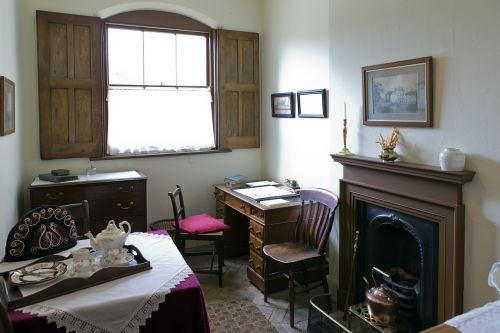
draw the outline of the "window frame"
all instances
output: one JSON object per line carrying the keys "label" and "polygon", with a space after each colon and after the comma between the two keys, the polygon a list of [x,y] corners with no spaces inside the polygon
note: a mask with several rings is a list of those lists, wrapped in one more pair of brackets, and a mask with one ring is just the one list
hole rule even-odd
{"label": "window frame", "polygon": [[[116,15],[104,20],[103,21],[103,68],[104,96],[108,96],[108,93],[110,85],[109,81],[108,32],[108,27],[139,30],[144,31],[169,32],[207,36],[207,86],[180,86],[158,85],[112,85],[119,86],[144,88],[148,87],[169,88],[200,88],[207,87],[212,95],[212,103],[211,103],[215,148],[207,150],[194,150],[178,152],[164,152],[137,154],[126,154],[112,155],[107,152],[108,128],[108,103],[106,98],[104,104],[104,121],[103,156],[92,158],[90,160],[117,159],[141,157],[174,156],[192,154],[200,154],[222,152],[228,152],[232,150],[228,149],[220,149],[219,142],[218,116],[217,97],[218,90],[216,86],[216,65],[215,61],[216,57],[216,31],[206,25],[207,29],[192,28],[190,22],[195,20],[179,14],[162,12],[168,15],[174,15],[179,18],[173,26],[164,25],[140,24],[147,21],[141,13],[144,11],[133,11]],[[125,13],[126,18],[119,18]]]}

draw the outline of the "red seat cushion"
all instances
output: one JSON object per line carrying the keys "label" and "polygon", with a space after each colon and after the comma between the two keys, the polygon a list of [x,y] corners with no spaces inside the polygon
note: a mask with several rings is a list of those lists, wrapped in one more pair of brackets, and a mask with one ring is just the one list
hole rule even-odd
{"label": "red seat cushion", "polygon": [[191,215],[180,221],[180,229],[184,232],[196,234],[203,233],[207,233],[220,231],[225,230],[230,228],[229,226],[221,222],[215,218],[207,214],[199,214],[197,215]]}

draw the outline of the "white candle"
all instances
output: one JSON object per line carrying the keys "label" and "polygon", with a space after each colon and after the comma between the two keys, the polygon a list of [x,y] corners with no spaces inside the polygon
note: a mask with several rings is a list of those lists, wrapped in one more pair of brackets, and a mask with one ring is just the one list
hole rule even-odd
{"label": "white candle", "polygon": [[344,119],[346,119],[346,104],[344,100]]}

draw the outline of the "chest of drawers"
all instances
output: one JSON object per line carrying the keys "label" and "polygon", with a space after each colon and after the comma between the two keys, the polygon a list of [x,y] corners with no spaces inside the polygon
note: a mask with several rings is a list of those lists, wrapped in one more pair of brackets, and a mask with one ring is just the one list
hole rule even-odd
{"label": "chest of drawers", "polygon": [[137,171],[126,171],[124,172],[102,173],[91,176],[84,175],[73,181],[57,183],[42,181],[36,178],[29,187],[31,209],[46,204],[60,205],[80,202],[85,199],[89,202],[90,220],[90,229],[94,235],[105,228],[109,220],[114,220],[118,222],[125,220],[131,224],[133,231],[146,231],[147,226],[146,211],[146,188],[147,176]]}

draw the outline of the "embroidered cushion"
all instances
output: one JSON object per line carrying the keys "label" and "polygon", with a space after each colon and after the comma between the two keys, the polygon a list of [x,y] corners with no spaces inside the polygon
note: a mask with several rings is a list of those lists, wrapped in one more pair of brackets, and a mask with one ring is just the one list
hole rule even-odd
{"label": "embroidered cushion", "polygon": [[12,228],[7,238],[4,261],[8,262],[26,260],[40,257],[65,250],[76,245],[77,241],[77,234],[75,222],[69,212],[65,209],[58,206],[41,206],[29,212],[20,218],[19,222]]}
{"label": "embroidered cushion", "polygon": [[202,233],[207,233],[225,230],[230,228],[229,226],[221,222],[215,218],[207,214],[201,214],[197,215],[191,215],[180,221],[180,229],[184,232],[197,234]]}

